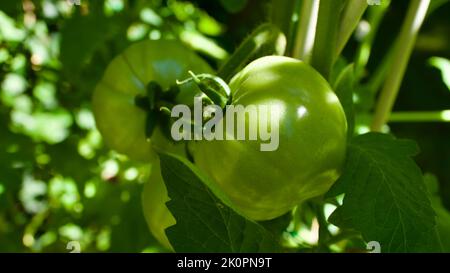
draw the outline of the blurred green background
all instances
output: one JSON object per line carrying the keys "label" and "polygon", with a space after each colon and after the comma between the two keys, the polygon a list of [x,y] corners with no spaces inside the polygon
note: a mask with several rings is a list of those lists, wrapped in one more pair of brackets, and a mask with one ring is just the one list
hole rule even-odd
{"label": "blurred green background", "polygon": [[[217,67],[255,26],[266,20],[270,12],[269,1],[259,0],[80,0],[80,6],[64,0],[2,0],[0,7],[0,252],[69,252],[67,242],[79,241],[83,252],[157,252],[161,249],[149,233],[142,213],[140,196],[143,184],[148,177],[151,168],[146,164],[133,162],[104,146],[91,112],[90,98],[95,85],[112,58],[133,42],[145,39],[179,39],[202,55],[213,67]],[[450,109],[450,65],[448,61],[450,57],[450,5],[446,3],[432,13],[425,23],[419,38],[395,107],[395,111],[438,111]],[[446,205],[450,209],[450,123],[438,122],[434,123],[395,123],[389,127],[396,136],[415,139],[423,151],[416,159],[423,171],[435,174],[441,185],[441,194]],[[367,76],[377,67],[398,32],[408,4],[406,0],[393,2],[380,27],[366,71]],[[357,39],[352,39],[344,53],[345,60],[351,61],[358,45]],[[373,103],[365,102],[364,111],[371,111]],[[433,57],[441,57],[440,62],[431,62]]]}

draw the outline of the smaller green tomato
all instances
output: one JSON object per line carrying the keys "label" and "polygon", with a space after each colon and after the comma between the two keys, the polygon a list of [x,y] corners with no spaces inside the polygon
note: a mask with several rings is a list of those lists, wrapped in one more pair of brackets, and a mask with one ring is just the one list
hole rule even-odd
{"label": "smaller green tomato", "polygon": [[[135,97],[140,96],[147,96],[146,86],[152,81],[157,83],[165,90],[176,84],[176,80],[183,80],[190,76],[187,71],[191,70],[200,73],[211,73],[212,70],[207,63],[194,53],[176,41],[164,40],[157,41],[145,41],[137,43],[131,46],[113,60],[107,68],[101,80],[98,84],[94,92],[92,101],[94,114],[97,126],[103,137],[106,144],[111,148],[136,160],[145,161],[155,160],[156,155],[152,149],[154,140],[148,140],[145,133],[147,112],[135,105]],[[192,97],[201,91],[193,83],[181,86],[181,91],[175,99],[175,103],[192,104]]]}
{"label": "smaller green tomato", "polygon": [[[144,215],[149,229],[155,238],[167,249],[173,251],[173,249],[165,233],[165,229],[175,224],[176,220],[172,215],[166,205],[166,203],[170,200],[165,183],[161,174],[160,161],[158,157],[152,162],[152,167],[149,181],[145,183],[142,195],[142,203]],[[153,148],[155,149],[185,156],[186,152],[184,143],[172,142],[163,136],[160,128],[156,128],[153,136],[159,144]]]}
{"label": "smaller green tomato", "polygon": [[165,233],[165,229],[176,224],[176,221],[165,204],[171,199],[169,199],[167,190],[161,174],[160,163],[158,158],[152,165],[151,175],[149,181],[145,183],[142,195],[142,202],[144,214],[146,220],[149,228],[154,237],[166,248],[173,251],[173,249]]}

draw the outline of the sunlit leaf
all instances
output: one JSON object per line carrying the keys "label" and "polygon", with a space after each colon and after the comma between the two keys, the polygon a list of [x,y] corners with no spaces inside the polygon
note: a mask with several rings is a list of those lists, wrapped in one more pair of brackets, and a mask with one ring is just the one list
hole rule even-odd
{"label": "sunlit leaf", "polygon": [[60,176],[56,176],[49,181],[49,186],[48,193],[52,201],[52,206],[59,206],[59,203],[68,210],[73,210],[74,206],[79,200],[79,195],[76,183],[72,179],[66,178]]}
{"label": "sunlit leaf", "polygon": [[132,25],[128,28],[127,35],[128,39],[131,41],[136,41],[144,38],[144,36],[148,33],[149,29],[150,28],[146,25],[141,23],[137,23]]}
{"label": "sunlit leaf", "polygon": [[3,99],[10,102],[13,97],[18,95],[22,93],[26,90],[28,84],[26,80],[23,76],[13,73],[11,73],[6,75],[3,81],[1,86],[2,92],[2,99]]}
{"label": "sunlit leaf", "polygon": [[437,57],[432,57],[434,58],[430,58],[429,63],[433,66],[441,71],[442,75],[443,82],[444,82],[449,90],[450,92],[450,60],[445,58]]}
{"label": "sunlit leaf", "polygon": [[211,39],[204,36],[198,32],[194,31],[184,30],[180,35],[181,40],[192,48],[196,50],[212,57],[216,59],[223,60],[228,57],[228,53],[215,42]]}
{"label": "sunlit leaf", "polygon": [[144,22],[154,26],[161,26],[163,22],[162,18],[153,10],[149,8],[144,8],[146,9],[141,10],[140,15],[141,20]]}
{"label": "sunlit leaf", "polygon": [[68,137],[70,131],[69,129],[73,121],[72,116],[66,111],[61,110],[54,112],[38,112],[30,114],[18,111],[13,111],[11,114],[11,118],[15,127],[36,140],[46,141],[51,144],[59,143]]}
{"label": "sunlit leaf", "polygon": [[200,14],[200,19],[198,23],[198,27],[199,31],[207,35],[213,36],[217,36],[221,34],[223,30],[223,27],[212,17],[205,13]]}
{"label": "sunlit leaf", "polygon": [[[24,29],[20,27],[17,26],[13,19],[12,19],[2,11],[0,9],[0,41],[3,39],[7,41],[14,42],[19,42],[23,40],[25,38],[26,34]],[[5,1],[8,2],[15,2],[13,1]]]}
{"label": "sunlit leaf", "polygon": [[20,199],[23,205],[27,212],[32,213],[38,213],[43,211],[47,209],[48,205],[45,199],[41,199],[47,192],[47,186],[45,182],[36,179],[30,175],[26,174],[23,179],[22,187],[20,193]]}

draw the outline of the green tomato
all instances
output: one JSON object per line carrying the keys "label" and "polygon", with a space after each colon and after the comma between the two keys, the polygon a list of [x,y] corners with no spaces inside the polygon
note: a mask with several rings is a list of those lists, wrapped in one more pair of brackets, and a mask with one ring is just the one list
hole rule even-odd
{"label": "green tomato", "polygon": [[[172,215],[166,205],[169,200],[167,189],[161,174],[161,171],[159,158],[155,158],[151,163],[152,165],[151,173],[148,181],[144,185],[142,196],[142,205],[145,218],[150,231],[160,244],[169,250],[174,251],[165,233],[165,229],[175,224],[176,220]],[[152,138],[156,139],[158,143],[157,149],[167,152],[184,156],[186,155],[185,143],[173,142],[164,137],[160,128],[156,128]]]}
{"label": "green tomato", "polygon": [[151,175],[149,181],[145,183],[142,195],[142,203],[144,215],[148,225],[149,229],[155,238],[166,248],[173,251],[173,249],[165,233],[165,229],[173,225],[177,222],[168,209],[165,203],[169,201],[168,193],[165,184],[161,175],[160,163],[158,159],[152,165]]}
{"label": "green tomato", "polygon": [[[195,163],[212,178],[240,213],[253,220],[269,220],[284,214],[303,201],[324,194],[339,177],[345,159],[347,124],[343,109],[337,97],[325,79],[315,70],[303,62],[285,57],[270,56],[261,58],[251,63],[232,79],[230,86],[232,94],[232,104],[246,106],[275,105],[279,107],[275,115],[279,116],[279,147],[274,151],[261,151],[261,144],[265,141],[239,140],[226,140],[200,141],[195,144],[194,153]],[[247,133],[250,125],[259,121],[245,118]],[[218,123],[225,128],[226,116]],[[257,119],[261,118],[258,111]]]}
{"label": "green tomato", "polygon": [[[191,70],[197,73],[209,73],[213,71],[206,62],[177,41],[161,40],[157,41],[145,41],[137,43],[131,46],[113,60],[106,70],[103,77],[96,87],[93,96],[93,110],[97,126],[106,143],[109,147],[134,159],[144,161],[154,160],[156,156],[152,149],[153,141],[148,141],[145,134],[146,112],[135,105],[135,97],[139,95],[146,95],[146,85],[153,80],[166,89],[176,84],[176,80],[182,80],[189,77],[188,71]],[[182,91],[176,99],[176,103],[192,104],[192,97],[201,91],[192,83],[180,87]]]}

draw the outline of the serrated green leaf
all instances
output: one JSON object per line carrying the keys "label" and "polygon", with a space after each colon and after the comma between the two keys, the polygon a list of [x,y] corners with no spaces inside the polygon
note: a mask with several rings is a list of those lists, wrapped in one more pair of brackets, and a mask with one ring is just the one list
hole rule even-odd
{"label": "serrated green leaf", "polygon": [[172,245],[176,252],[252,252],[279,252],[279,244],[270,233],[257,223],[247,220],[228,207],[211,192],[206,185],[211,185],[207,178],[202,175],[190,162],[178,156],[166,154],[160,154],[162,175],[167,187],[170,201],[166,204],[178,223],[167,229],[166,233]]}
{"label": "serrated green leaf", "polygon": [[431,206],[421,171],[411,158],[418,153],[418,147],[413,141],[405,140],[398,140],[388,134],[371,133],[355,137],[349,145],[344,173],[332,188],[327,195],[332,197],[345,192],[344,204],[336,210],[330,218],[330,222],[342,228],[357,229],[366,241],[377,241],[381,244],[381,252],[440,252],[441,248],[435,228],[435,214]]}
{"label": "serrated green leaf", "polygon": [[334,88],[335,92],[339,99],[344,109],[346,116],[348,128],[347,130],[348,134],[348,140],[353,136],[354,130],[355,121],[354,112],[353,98],[354,84],[355,79],[354,74],[354,65],[350,64],[341,72],[336,81]]}
{"label": "serrated green leaf", "polygon": [[436,177],[430,174],[425,174],[424,180],[431,195],[431,202],[432,206],[436,213],[436,221],[437,225],[436,226],[439,236],[440,241],[444,252],[450,253],[450,211],[445,208],[442,202],[441,198],[439,194],[439,184]]}

